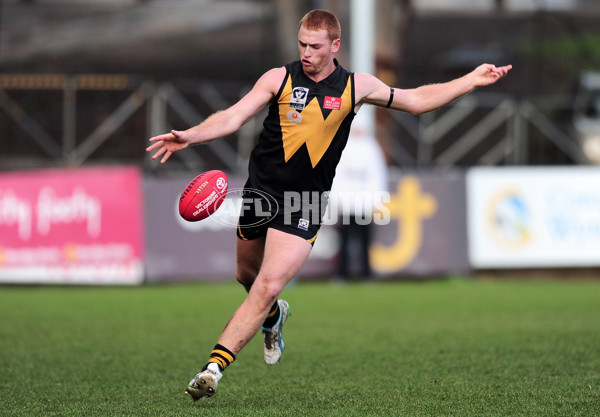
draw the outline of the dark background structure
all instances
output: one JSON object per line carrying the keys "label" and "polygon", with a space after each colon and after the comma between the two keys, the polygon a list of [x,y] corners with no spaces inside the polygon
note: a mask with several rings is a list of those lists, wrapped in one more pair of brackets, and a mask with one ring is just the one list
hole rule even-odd
{"label": "dark background structure", "polygon": [[[183,128],[236,101],[265,70],[297,58],[296,35],[298,19],[315,6],[331,9],[341,18],[344,31],[340,62],[349,67],[350,39],[350,20],[350,1],[321,1],[101,0],[4,0],[0,8],[0,169],[109,163],[139,164],[149,171],[154,171],[144,152],[147,136],[169,128]],[[483,62],[515,65],[510,77],[482,93],[461,118],[454,118],[453,128],[441,133],[436,123],[449,109],[418,117],[378,113],[378,136],[392,167],[421,167],[489,165],[566,165],[591,163],[582,152],[580,140],[574,126],[575,101],[583,72],[600,70],[600,4],[594,1],[576,0],[528,2],[493,1],[465,9],[465,1],[406,1],[377,0],[376,74],[390,84],[407,88],[460,76]],[[192,150],[177,159],[170,169],[201,169],[217,166],[243,171],[248,152],[259,126],[250,125],[243,132],[200,154]],[[490,115],[489,124],[478,127],[483,134],[464,141],[460,150],[454,146],[475,127],[475,121]]]}

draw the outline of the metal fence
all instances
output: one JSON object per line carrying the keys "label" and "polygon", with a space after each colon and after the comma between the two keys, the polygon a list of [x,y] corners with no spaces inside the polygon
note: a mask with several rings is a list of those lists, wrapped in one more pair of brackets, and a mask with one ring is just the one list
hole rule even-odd
{"label": "metal fence", "polygon": [[[115,163],[137,164],[152,172],[158,165],[144,151],[149,137],[174,129],[182,129],[199,123],[211,114],[232,104],[248,90],[247,86],[224,83],[217,84],[191,80],[180,82],[159,81],[124,75],[101,75],[97,74],[55,75],[1,74],[0,79],[0,124],[2,128],[0,162],[2,170],[22,169],[31,166],[80,166],[88,164]],[[519,98],[506,95],[475,92],[439,110],[419,116],[389,111],[387,129],[377,135],[385,137],[389,159],[392,165],[412,167],[446,167],[469,165],[587,164],[577,138],[566,123],[555,116],[568,98]],[[210,167],[222,167],[232,173],[242,173],[261,126],[260,115],[232,136],[203,146],[202,150],[190,148],[176,154],[169,166],[171,170],[183,169],[204,170]],[[532,141],[542,142],[550,150],[541,158],[532,148]]]}

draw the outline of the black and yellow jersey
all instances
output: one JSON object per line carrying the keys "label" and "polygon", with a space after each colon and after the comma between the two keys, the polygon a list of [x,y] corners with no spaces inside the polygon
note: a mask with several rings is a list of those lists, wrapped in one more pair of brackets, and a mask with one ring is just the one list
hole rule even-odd
{"label": "black and yellow jersey", "polygon": [[317,83],[305,75],[300,60],[286,65],[286,75],[280,88],[269,107],[258,142],[251,155],[249,165],[249,180],[247,186],[267,192],[276,198],[281,198],[286,191],[302,192],[306,191],[323,193],[330,190],[338,163],[348,138],[351,123],[355,114],[354,74],[346,70],[335,61],[336,69],[325,79]]}

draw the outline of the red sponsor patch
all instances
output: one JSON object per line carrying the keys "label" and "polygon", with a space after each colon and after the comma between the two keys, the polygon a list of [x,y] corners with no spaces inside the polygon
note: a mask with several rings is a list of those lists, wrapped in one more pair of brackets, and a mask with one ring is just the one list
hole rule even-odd
{"label": "red sponsor patch", "polygon": [[323,107],[324,109],[339,110],[340,110],[342,101],[341,97],[335,97],[325,96]]}

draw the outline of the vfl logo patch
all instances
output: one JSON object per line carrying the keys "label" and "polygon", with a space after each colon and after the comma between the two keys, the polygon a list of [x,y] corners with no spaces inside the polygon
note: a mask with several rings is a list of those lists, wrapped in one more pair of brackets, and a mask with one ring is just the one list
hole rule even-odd
{"label": "vfl logo patch", "polygon": [[304,87],[295,87],[292,91],[289,107],[298,110],[303,110],[305,106],[308,95],[309,89]]}
{"label": "vfl logo patch", "polygon": [[305,219],[300,219],[298,224],[298,228],[304,230],[304,231],[308,231],[309,223],[309,221]]}
{"label": "vfl logo patch", "polygon": [[323,109],[340,110],[342,101],[341,97],[335,97],[325,96],[323,107]]}

